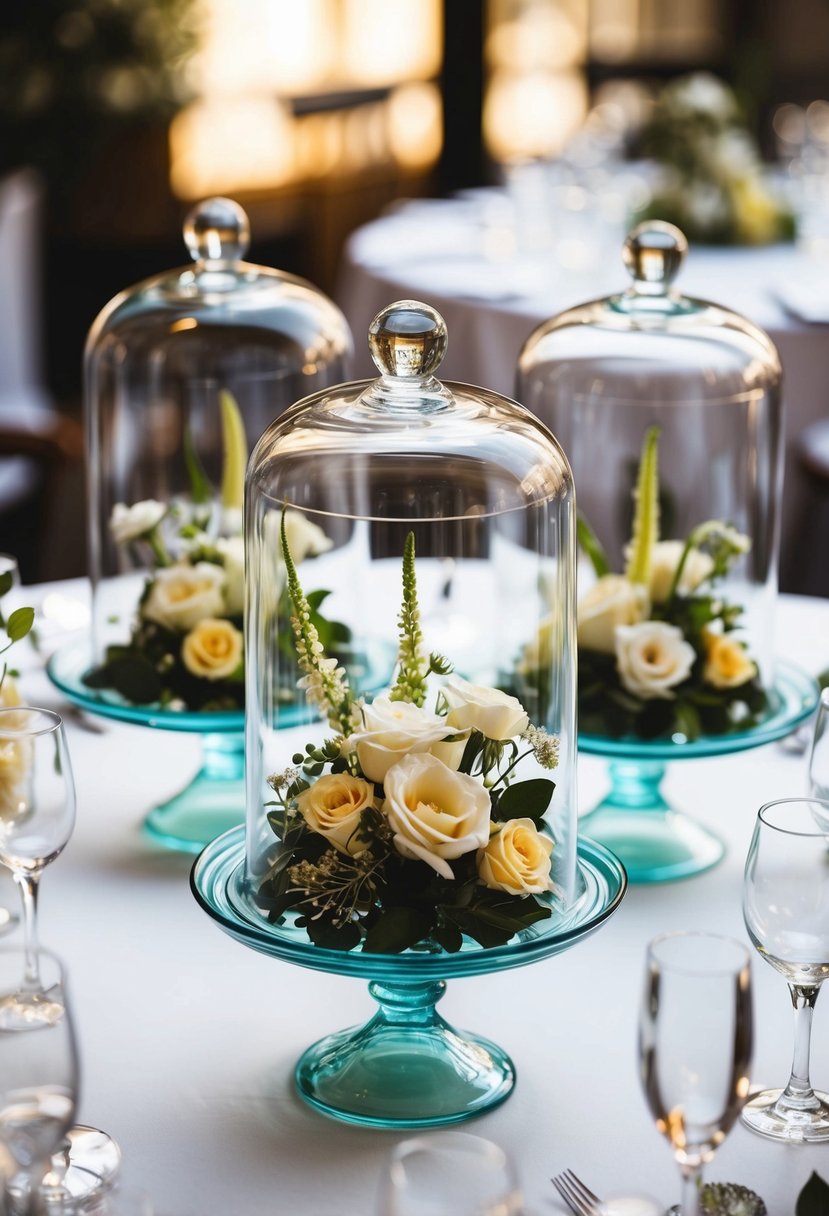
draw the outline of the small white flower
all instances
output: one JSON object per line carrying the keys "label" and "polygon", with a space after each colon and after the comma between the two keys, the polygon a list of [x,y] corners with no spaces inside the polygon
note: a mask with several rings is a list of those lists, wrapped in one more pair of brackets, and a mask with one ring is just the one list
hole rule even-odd
{"label": "small white flower", "polygon": [[116,543],[125,544],[148,535],[161,521],[167,512],[167,505],[151,499],[138,502],[128,507],[122,503],[114,504],[110,520],[110,530]]}
{"label": "small white flower", "polygon": [[671,690],[688,677],[696,657],[696,651],[685,639],[680,628],[659,621],[647,621],[627,626],[619,625],[616,629],[616,648],[617,666],[623,687],[644,699],[672,699],[675,695]]}

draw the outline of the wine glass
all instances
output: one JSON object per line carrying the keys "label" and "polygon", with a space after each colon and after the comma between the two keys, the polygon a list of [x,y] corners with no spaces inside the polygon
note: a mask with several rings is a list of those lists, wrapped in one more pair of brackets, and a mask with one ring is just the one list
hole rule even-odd
{"label": "wine glass", "polygon": [[809,793],[815,798],[829,800],[829,688],[824,688],[821,693],[812,742],[809,764]]}
{"label": "wine glass", "polygon": [[680,1216],[698,1216],[703,1164],[707,1163],[736,1121],[748,1092],[753,1031],[749,950],[737,940],[708,933],[680,932],[657,936],[647,947],[646,977],[639,1022],[639,1051],[641,1075],[645,1096],[658,1128],[671,1144],[682,1175]]}
{"label": "wine glass", "polygon": [[72,1122],[76,1106],[78,1064],[72,1020],[66,998],[64,972],[58,958],[44,951],[9,946],[0,948],[0,1171],[5,1203],[3,1210],[19,1216],[41,1211],[38,1195],[39,1182]]}
{"label": "wine glass", "polygon": [[391,1153],[381,1179],[377,1216],[519,1216],[522,1210],[522,1196],[513,1167],[506,1153],[491,1141],[463,1132],[449,1131],[405,1139]]}
{"label": "wine glass", "polygon": [[37,899],[40,876],[44,868],[60,854],[70,838],[75,818],[75,792],[69,755],[61,718],[55,712],[28,706],[0,708],[0,862],[9,868],[22,896],[25,947],[30,960],[28,980],[35,988],[40,982],[37,972]]}
{"label": "wine glass", "polygon": [[752,941],[763,958],[787,979],[795,1015],[795,1044],[790,1080],[785,1088],[764,1091],[752,1096],[742,1112],[743,1122],[754,1131],[779,1141],[798,1142],[829,1141],[829,1095],[813,1091],[809,1077],[809,1065],[812,1015],[822,981],[829,975],[829,801],[805,798],[772,801],[760,808],[746,862],[743,903],[744,919]]}

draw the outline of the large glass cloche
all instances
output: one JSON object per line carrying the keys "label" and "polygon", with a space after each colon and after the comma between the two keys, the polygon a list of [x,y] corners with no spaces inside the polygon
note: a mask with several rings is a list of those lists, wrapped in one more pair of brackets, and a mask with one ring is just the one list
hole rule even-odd
{"label": "large glass cloche", "polygon": [[773,684],[773,624],[781,483],[781,367],[769,336],[744,317],[714,303],[681,295],[673,285],[688,247],[681,231],[666,223],[652,220],[634,229],[624,245],[624,260],[632,281],[626,291],[570,309],[541,324],[526,341],[519,358],[516,396],[553,430],[569,455],[577,488],[582,546],[579,574],[579,730],[602,736],[684,739],[749,727],[764,714],[765,691]]}
{"label": "large glass cloche", "polygon": [[[95,684],[133,701],[169,701],[174,709],[240,708],[243,696],[239,665],[232,665],[241,641],[243,600],[242,537],[244,474],[249,451],[269,424],[298,398],[343,379],[348,371],[352,341],[343,315],[324,294],[299,277],[243,261],[250,240],[245,211],[230,199],[212,198],[197,205],[186,217],[183,236],[193,264],[153,277],[116,296],[97,317],[87,340],[84,368],[89,497],[89,565],[93,584]],[[226,622],[216,631],[200,625],[204,620]],[[183,644],[198,625],[202,632],[188,641],[185,665]]]}
{"label": "large glass cloche", "polygon": [[[246,621],[247,897],[263,918],[297,915],[314,943],[393,952],[422,940],[452,951],[467,938],[492,945],[478,913],[483,906],[504,907],[494,939],[507,941],[536,915],[566,918],[577,898],[575,775],[575,522],[573,484],[566,456],[547,428],[519,404],[485,389],[439,381],[435,375],[448,342],[443,319],[426,304],[403,300],[377,314],[368,341],[380,377],[309,395],[271,424],[253,451],[247,475],[245,537],[249,590]],[[317,556],[299,565],[310,537]],[[451,910],[429,920],[441,900]]]}

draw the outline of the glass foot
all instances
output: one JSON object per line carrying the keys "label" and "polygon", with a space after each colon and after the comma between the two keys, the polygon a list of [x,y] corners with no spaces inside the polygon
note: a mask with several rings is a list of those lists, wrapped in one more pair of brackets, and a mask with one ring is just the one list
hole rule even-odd
{"label": "glass foot", "polygon": [[156,842],[176,851],[198,853],[206,844],[225,831],[243,822],[245,813],[244,752],[244,735],[236,732],[210,734],[203,736],[203,765],[186,788],[169,800],[151,810],[144,821],[144,831]]}
{"label": "glass foot", "polygon": [[[92,1211],[90,1206],[113,1188],[120,1170],[122,1154],[118,1143],[104,1131],[85,1125],[76,1125],[69,1129],[63,1147],[52,1156],[49,1167],[38,1190],[39,1212],[60,1214],[77,1213]],[[10,1193],[16,1193],[13,1185]]]}
{"label": "glass foot", "polygon": [[726,852],[721,840],[686,814],[670,806],[661,793],[660,786],[666,765],[652,761],[614,762],[609,765],[612,789],[598,806],[580,819],[580,831],[607,847],[623,862],[631,883],[652,883],[677,880],[698,874],[716,865]]}
{"label": "glass foot", "polygon": [[759,1092],[751,1096],[741,1112],[741,1120],[750,1130],[773,1140],[792,1143],[815,1143],[829,1141],[829,1094],[813,1091],[813,1101],[792,1101],[785,1098],[783,1089],[773,1089]]}
{"label": "glass foot", "polygon": [[348,1123],[387,1128],[425,1128],[461,1122],[490,1110],[508,1097],[515,1083],[515,1069],[507,1054],[488,1040],[456,1031],[435,1012],[434,1005],[445,989],[445,983],[370,983],[369,989],[381,1008],[367,1025],[328,1036],[307,1050],[297,1064],[295,1079],[300,1096],[318,1111]]}

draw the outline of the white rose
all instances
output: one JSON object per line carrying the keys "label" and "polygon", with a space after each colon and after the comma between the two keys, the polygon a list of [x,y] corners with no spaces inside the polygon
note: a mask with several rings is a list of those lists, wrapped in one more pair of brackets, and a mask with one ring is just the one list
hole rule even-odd
{"label": "white rose", "polygon": [[523,732],[529,724],[528,715],[518,699],[497,689],[473,684],[454,674],[447,681],[442,690],[449,707],[446,722],[457,730],[477,730],[488,739],[500,741],[511,739]]}
{"label": "white rose", "polygon": [[431,754],[408,754],[388,771],[384,786],[386,798],[382,808],[393,831],[395,847],[403,856],[423,861],[444,878],[450,879],[454,876],[447,862],[486,845],[489,838],[491,805],[489,795],[481,783],[468,775],[454,772]]}
{"label": "white rose", "polygon": [[152,499],[138,502],[129,507],[122,503],[114,504],[110,520],[110,530],[116,543],[124,544],[145,536],[159,524],[167,512],[167,505]]}
{"label": "white rose", "polygon": [[242,536],[244,529],[244,512],[241,507],[224,506],[221,508],[220,527],[223,537],[233,537]]}
{"label": "white rose", "polygon": [[[676,570],[685,547],[684,542],[679,540],[668,540],[659,542],[653,546],[650,586],[650,594],[653,603],[662,603],[667,600]],[[679,594],[687,595],[696,590],[712,573],[714,566],[713,559],[707,554],[696,548],[690,548],[677,587]]]}
{"label": "white rose", "polygon": [[224,611],[224,593],[225,575],[222,568],[212,563],[201,562],[194,565],[179,563],[156,571],[147,597],[141,609],[143,616],[169,629],[187,632],[206,617],[220,617]]}
{"label": "white rose", "polygon": [[[309,520],[302,512],[294,509],[285,509],[285,531],[289,552],[296,566],[307,558],[317,556],[332,548],[333,542],[318,525]],[[282,556],[281,539],[281,513],[274,512],[273,517],[278,543],[278,552],[281,561]]]}
{"label": "white rose", "polygon": [[225,587],[224,591],[226,608],[229,615],[234,616],[242,615],[244,608],[245,574],[245,551],[243,538],[239,536],[218,538],[216,542],[216,548],[221,555],[225,574]]}
{"label": "white rose", "polygon": [[456,733],[446,720],[410,703],[392,700],[385,694],[375,698],[371,704],[362,708],[364,730],[353,733],[349,741],[351,747],[356,748],[358,759],[363,773],[370,781],[383,782],[389,769],[410,752],[428,752],[433,745]]}
{"label": "white rose", "polygon": [[533,820],[526,818],[508,820],[491,836],[487,845],[478,852],[477,861],[479,878],[487,887],[517,895],[545,892],[552,889],[550,875],[553,840],[539,831]]}
{"label": "white rose", "polygon": [[617,626],[628,626],[644,620],[649,611],[649,599],[647,589],[630,581],[622,575],[610,574],[600,577],[578,602],[578,645],[584,649],[613,654],[615,647],[615,631]]}
{"label": "white rose", "polygon": [[374,803],[374,786],[370,783],[345,772],[323,775],[297,798],[297,807],[310,828],[323,836],[340,852],[356,855],[365,849],[365,843],[357,840],[356,835],[363,810]]}
{"label": "white rose", "polygon": [[645,699],[672,699],[674,695],[670,690],[688,677],[696,657],[696,651],[685,639],[680,628],[658,621],[648,621],[637,624],[616,627],[616,646],[617,666],[623,686],[629,691]]}

